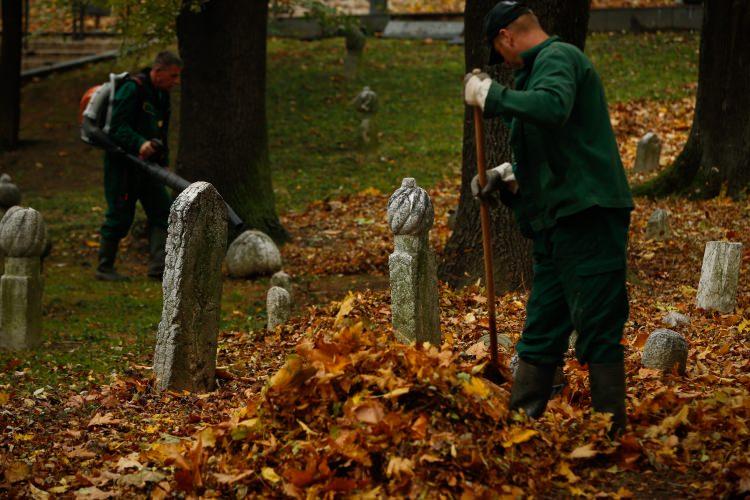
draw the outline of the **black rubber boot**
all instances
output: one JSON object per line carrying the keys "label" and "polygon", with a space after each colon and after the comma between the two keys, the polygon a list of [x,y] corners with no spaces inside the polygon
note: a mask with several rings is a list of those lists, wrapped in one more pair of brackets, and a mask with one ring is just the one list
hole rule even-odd
{"label": "black rubber boot", "polygon": [[129,281],[128,277],[120,274],[115,271],[114,266],[119,244],[119,240],[110,240],[102,238],[100,242],[99,255],[99,263],[95,275],[96,279],[103,281],[110,281],[114,282],[125,281]]}
{"label": "black rubber boot", "polygon": [[611,426],[608,436],[614,437],[623,432],[626,426],[625,395],[625,374],[623,362],[611,363],[589,364],[591,398],[593,409],[598,412],[612,413]]}
{"label": "black rubber boot", "polygon": [[552,394],[553,379],[558,368],[557,364],[550,364],[534,365],[519,358],[518,366],[515,375],[511,391],[510,404],[510,410],[524,409],[529,418],[537,419],[542,415]]}
{"label": "black rubber boot", "polygon": [[164,271],[166,254],[165,250],[167,235],[167,230],[160,227],[151,226],[149,234],[149,243],[150,259],[148,267],[147,275],[152,278],[162,280]]}

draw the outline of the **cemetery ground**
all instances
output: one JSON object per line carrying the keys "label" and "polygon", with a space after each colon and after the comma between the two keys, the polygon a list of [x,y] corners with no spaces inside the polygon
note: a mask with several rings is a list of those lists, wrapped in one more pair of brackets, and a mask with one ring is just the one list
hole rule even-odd
{"label": "cemetery ground", "polygon": [[[737,307],[731,314],[709,313],[693,306],[705,242],[725,239],[750,244],[750,208],[745,200],[636,199],[629,249],[631,314],[625,333],[630,429],[618,442],[607,440],[603,418],[590,416],[586,372],[571,357],[566,364],[567,387],[538,422],[507,418],[508,385],[494,386],[475,375],[488,354],[480,339],[486,328],[486,302],[477,285],[456,291],[440,286],[442,347],[401,346],[392,340],[386,266],[393,238],[385,222],[385,201],[404,177],[414,177],[430,192],[437,215],[430,239],[439,254],[448,237],[448,210],[456,206],[460,172],[462,48],[440,43],[369,41],[360,77],[352,83],[340,78],[341,40],[305,43],[273,40],[269,52],[270,146],[279,211],[294,240],[282,248],[285,269],[295,279],[295,314],[290,324],[265,333],[264,303],[268,280],[224,280],[217,392],[201,395],[153,392],[150,366],[161,307],[161,284],[145,279],[146,246],[140,217],[118,267],[135,278],[129,284],[105,284],[92,280],[102,209],[100,154],[78,143],[74,118],[80,93],[112,68],[135,64],[137,56],[33,83],[25,88],[23,136],[29,139],[19,152],[0,157],[0,163],[24,192],[24,203],[43,213],[55,248],[45,263],[44,329],[48,340],[37,351],[0,354],[0,416],[4,494],[45,498],[57,495],[103,498],[113,495],[162,497],[177,494],[212,496],[358,494],[368,498],[391,495],[460,496],[505,495],[650,497],[743,495],[750,491],[750,342],[750,297],[746,278],[748,256],[743,261]],[[664,142],[663,167],[680,151],[691,122],[697,58],[697,34],[591,35],[587,48],[604,79],[625,165],[634,163],[636,140],[651,129]],[[687,374],[664,374],[640,366],[641,347],[669,310],[688,314],[691,323],[676,328],[690,343]],[[357,142],[357,119],[348,102],[365,83],[380,95],[380,111],[375,119],[379,145],[363,149]],[[523,325],[525,293],[511,293],[497,297],[499,331],[516,341]],[[656,207],[670,210],[673,238],[661,243],[645,238],[645,223]],[[652,174],[630,174],[633,184]]]}

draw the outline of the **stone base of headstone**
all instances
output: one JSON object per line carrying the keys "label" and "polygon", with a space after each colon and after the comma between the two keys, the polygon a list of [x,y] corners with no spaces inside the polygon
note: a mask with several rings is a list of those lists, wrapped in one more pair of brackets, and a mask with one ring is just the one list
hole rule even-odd
{"label": "stone base of headstone", "polygon": [[439,320],[438,290],[435,257],[429,246],[428,236],[426,234],[419,236],[395,235],[395,251],[389,258],[389,264],[391,288],[391,299],[394,329],[399,340],[406,342],[429,342],[435,345],[440,345],[441,339]]}
{"label": "stone base of headstone", "polygon": [[706,244],[696,302],[698,307],[709,310],[716,310],[723,313],[727,313],[733,311],[735,307],[742,253],[742,244],[738,243],[719,241],[711,241]]}
{"label": "stone base of headstone", "polygon": [[193,392],[208,392],[214,389],[217,346],[221,304],[222,283],[221,266],[225,254],[227,238],[227,217],[224,201],[214,187],[206,182],[195,182],[183,191],[174,202],[170,211],[163,288],[164,305],[161,319],[158,329],[154,359],[154,369],[157,390],[185,390]]}
{"label": "stone base of headstone", "polygon": [[41,275],[41,266],[39,258],[18,258],[8,257],[5,261],[5,273],[0,280],[0,337],[0,347],[15,350],[32,348],[38,346],[42,340],[42,299],[43,283]]}

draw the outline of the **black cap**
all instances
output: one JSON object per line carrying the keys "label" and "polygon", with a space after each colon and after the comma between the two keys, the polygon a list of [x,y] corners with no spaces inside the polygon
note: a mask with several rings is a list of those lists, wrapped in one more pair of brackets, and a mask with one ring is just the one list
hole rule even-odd
{"label": "black cap", "polygon": [[500,30],[505,28],[521,16],[532,11],[523,2],[512,0],[504,0],[497,3],[486,15],[484,21],[485,34],[490,51],[489,65],[499,64],[503,62],[503,57],[493,48],[493,41]]}

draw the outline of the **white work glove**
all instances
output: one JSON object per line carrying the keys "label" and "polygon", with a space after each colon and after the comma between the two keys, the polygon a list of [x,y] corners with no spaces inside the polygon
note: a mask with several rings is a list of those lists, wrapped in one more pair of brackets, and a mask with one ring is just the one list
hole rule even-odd
{"label": "white work glove", "polygon": [[485,73],[475,70],[471,73],[468,73],[464,79],[464,95],[465,103],[470,106],[478,106],[483,110],[484,106],[492,81],[490,77]]}
{"label": "white work glove", "polygon": [[473,196],[478,198],[483,201],[487,201],[490,194],[495,191],[501,188],[502,184],[506,183],[509,190],[514,194],[518,191],[518,187],[512,165],[506,162],[497,167],[487,171],[487,182],[483,189],[480,189],[478,174],[472,179],[471,188]]}

